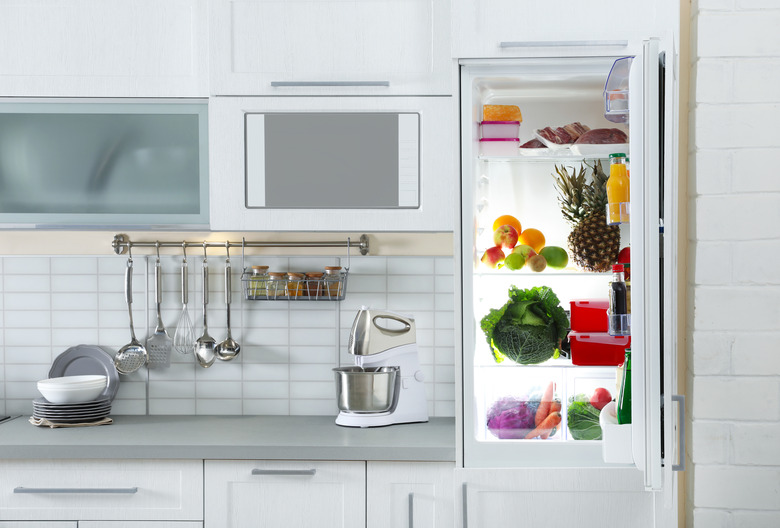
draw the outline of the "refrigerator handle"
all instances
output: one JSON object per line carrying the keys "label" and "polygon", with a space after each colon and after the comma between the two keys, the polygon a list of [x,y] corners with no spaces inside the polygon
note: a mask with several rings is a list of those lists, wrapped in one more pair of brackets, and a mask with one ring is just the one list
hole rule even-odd
{"label": "refrigerator handle", "polygon": [[672,471],[685,471],[685,413],[685,395],[672,395],[672,401],[679,403],[678,421],[679,441],[679,464],[672,464]]}
{"label": "refrigerator handle", "polygon": [[628,46],[628,40],[579,40],[575,41],[503,41],[499,43],[499,48],[511,48],[552,47],[620,47],[624,48]]}

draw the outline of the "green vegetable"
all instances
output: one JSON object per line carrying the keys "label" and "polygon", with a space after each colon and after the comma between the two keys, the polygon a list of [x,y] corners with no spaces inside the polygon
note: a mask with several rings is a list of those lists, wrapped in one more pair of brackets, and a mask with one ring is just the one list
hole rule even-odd
{"label": "green vegetable", "polygon": [[553,357],[558,357],[561,340],[566,336],[569,324],[568,318],[557,297],[551,289],[545,286],[528,289],[522,289],[512,286],[509,290],[509,301],[500,309],[492,309],[481,321],[481,327],[491,347],[495,360],[500,363],[506,358],[520,364],[536,364],[541,363]]}
{"label": "green vegetable", "polygon": [[602,440],[602,430],[599,421],[600,411],[590,403],[589,397],[583,394],[578,394],[570,399],[567,414],[568,425],[571,435],[575,440]]}

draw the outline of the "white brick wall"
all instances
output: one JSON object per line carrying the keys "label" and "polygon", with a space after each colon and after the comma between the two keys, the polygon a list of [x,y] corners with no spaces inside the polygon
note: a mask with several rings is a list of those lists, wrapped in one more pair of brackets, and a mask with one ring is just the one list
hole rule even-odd
{"label": "white brick wall", "polygon": [[688,356],[691,426],[690,467],[687,478],[687,525],[704,528],[766,528],[780,526],[780,354],[776,343],[780,342],[780,182],[780,139],[775,128],[780,119],[780,41],[776,28],[780,26],[780,3],[776,0],[698,0],[692,12],[690,183],[690,294],[694,307],[689,315]]}
{"label": "white brick wall", "polygon": [[[337,413],[333,367],[354,361],[346,352],[348,334],[357,309],[363,305],[415,315],[421,366],[424,372],[431,416],[454,416],[454,273],[452,257],[352,257],[346,299],[340,302],[244,301],[240,287],[241,258],[233,258],[232,334],[241,344],[242,352],[233,362],[218,362],[207,370],[196,365],[193,355],[181,355],[174,351],[170,369],[142,370],[121,378],[119,392],[112,408],[113,414],[222,414],[333,415]],[[32,399],[39,396],[34,381],[47,377],[52,361],[67,348],[80,344],[96,344],[116,350],[129,341],[128,315],[124,297],[124,256],[21,257],[0,257],[0,414],[32,414]],[[137,338],[143,341],[154,329],[156,320],[153,287],[153,258],[135,255],[133,312]],[[225,338],[224,256],[209,255],[209,333],[218,340]],[[163,281],[162,319],[172,337],[181,312],[179,257],[162,257]],[[340,263],[334,257],[252,257],[246,265],[266,263],[274,270],[311,271]],[[202,331],[202,261],[193,255],[189,259],[189,313],[198,336]]]}

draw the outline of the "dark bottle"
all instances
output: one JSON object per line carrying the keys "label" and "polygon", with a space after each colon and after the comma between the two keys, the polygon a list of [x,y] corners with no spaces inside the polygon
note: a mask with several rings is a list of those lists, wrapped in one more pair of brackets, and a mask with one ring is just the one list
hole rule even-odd
{"label": "dark bottle", "polygon": [[609,333],[612,335],[626,335],[630,334],[627,313],[628,315],[628,302],[627,287],[624,278],[624,266],[621,264],[612,265],[613,277],[610,286],[609,302],[610,318]]}
{"label": "dark bottle", "polygon": [[618,424],[630,424],[632,411],[631,387],[631,348],[625,349],[625,359],[623,367],[623,378],[618,399],[617,418]]}

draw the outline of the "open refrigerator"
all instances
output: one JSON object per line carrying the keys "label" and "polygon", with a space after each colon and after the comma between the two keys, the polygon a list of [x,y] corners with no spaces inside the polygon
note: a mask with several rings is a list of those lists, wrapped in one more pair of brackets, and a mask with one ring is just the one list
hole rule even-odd
{"label": "open refrigerator", "polygon": [[[683,407],[673,393],[676,386],[676,254],[674,190],[676,186],[675,82],[659,40],[629,43],[620,50],[557,52],[531,50],[526,58],[461,61],[461,106],[462,192],[459,260],[462,278],[462,409],[460,462],[465,470],[472,468],[634,468],[642,474],[645,491],[669,490],[681,451]],[[610,335],[606,346],[631,349],[632,417],[630,426],[608,427],[598,439],[576,439],[568,423],[569,411],[577,401],[588,400],[597,388],[605,388],[617,400],[622,382],[621,368],[613,362],[573,360],[569,333],[552,358],[537,364],[520,364],[506,358],[499,363],[480,323],[492,309],[500,309],[508,300],[508,290],[549,286],[568,313],[585,300],[608,300],[612,272],[591,272],[575,262],[567,240],[573,229],[562,213],[556,169],[585,173],[590,182],[597,165],[609,176],[609,153],[625,152],[630,164],[630,201],[617,225],[621,248],[630,247],[630,343]],[[516,217],[524,229],[535,228],[544,234],[545,244],[565,248],[569,263],[561,269],[530,270],[528,264],[519,269],[486,266],[481,257],[494,245],[494,222],[504,214]],[[551,383],[554,388],[554,399],[560,402],[560,423],[544,437],[502,436],[487,426],[502,400],[537,401]],[[592,129],[619,129],[627,135],[627,144],[553,145],[538,134],[541,129],[580,123]],[[517,140],[498,145],[484,142],[484,105],[516,105],[522,114]],[[541,140],[542,148],[517,148],[533,139]],[[600,344],[591,343],[587,352],[599,353]]]}

